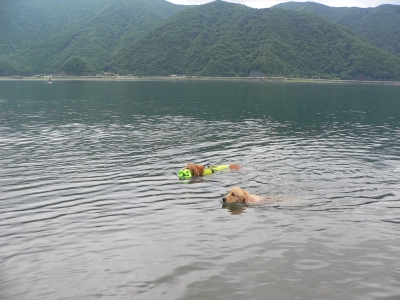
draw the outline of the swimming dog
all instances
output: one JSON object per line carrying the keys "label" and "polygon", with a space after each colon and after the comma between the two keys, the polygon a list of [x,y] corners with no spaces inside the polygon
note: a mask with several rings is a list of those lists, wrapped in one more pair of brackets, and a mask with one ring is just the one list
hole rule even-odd
{"label": "swimming dog", "polygon": [[225,195],[222,199],[224,203],[253,203],[263,201],[274,201],[274,199],[265,197],[263,197],[253,194],[251,194],[245,190],[239,187],[233,187],[226,196]]}
{"label": "swimming dog", "polygon": [[242,167],[236,164],[223,165],[219,166],[205,166],[197,164],[189,163],[183,168],[189,170],[192,176],[202,176],[208,174],[214,173],[216,171],[227,169],[234,170],[238,170]]}

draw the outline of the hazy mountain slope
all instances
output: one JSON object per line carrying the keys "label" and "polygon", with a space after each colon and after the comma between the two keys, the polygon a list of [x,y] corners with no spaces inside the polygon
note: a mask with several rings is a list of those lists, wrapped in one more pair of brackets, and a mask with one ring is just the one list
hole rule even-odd
{"label": "hazy mountain slope", "polygon": [[[350,14],[352,23],[369,32],[376,30],[375,37],[380,38],[387,33],[378,33],[388,25],[386,9],[392,12],[392,6],[380,6],[381,10],[375,10],[375,23],[381,22],[386,25],[367,30],[372,15],[365,9],[343,10],[334,10],[322,5],[306,4],[311,7],[317,7],[323,17],[308,12],[308,8],[299,13],[295,4],[289,3],[285,6],[294,10],[276,8],[259,10],[240,5],[219,1],[195,7],[177,5],[161,0],[2,0],[0,12],[0,75],[26,75],[38,73],[57,73],[63,70],[69,74],[78,75],[105,71],[146,75],[168,75],[172,74],[230,76],[247,76],[253,69],[272,76],[283,76],[397,79],[400,75],[399,59],[360,40],[354,33],[326,19],[328,15],[337,22],[350,22],[346,14]],[[397,26],[392,33],[400,28],[395,17],[391,22]]]}
{"label": "hazy mountain slope", "polygon": [[3,0],[0,15],[0,75],[2,75],[2,67],[5,63],[21,66],[21,73],[40,72],[58,72],[63,64],[70,58],[75,56],[81,58],[89,63],[93,69],[102,69],[109,57],[110,53],[117,44],[122,43],[126,40],[133,40],[154,26],[180,10],[187,7],[170,3],[164,0],[62,0]]}
{"label": "hazy mountain slope", "polygon": [[305,11],[317,14],[348,28],[353,31],[369,43],[375,46],[388,51],[400,58],[400,5],[382,5],[375,8],[339,7],[331,7],[312,2],[289,2],[276,5],[275,7],[280,8],[301,11]]}
{"label": "hazy mountain slope", "polygon": [[266,74],[276,76],[321,76],[349,78],[359,76],[369,78],[399,78],[400,60],[394,56],[359,40],[354,34],[342,27],[313,14],[277,9],[256,10],[240,5],[217,1],[215,2],[181,11],[163,23],[154,28],[147,34],[116,55],[113,62],[120,69],[138,75],[165,75],[176,74],[222,76],[247,76],[251,70],[258,70]]}

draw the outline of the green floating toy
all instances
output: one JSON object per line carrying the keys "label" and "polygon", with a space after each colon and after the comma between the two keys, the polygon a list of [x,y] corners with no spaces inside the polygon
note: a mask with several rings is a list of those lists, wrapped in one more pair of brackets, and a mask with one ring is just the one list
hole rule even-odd
{"label": "green floating toy", "polygon": [[179,178],[187,179],[192,177],[191,173],[189,169],[182,169],[184,170],[179,170],[178,174]]}

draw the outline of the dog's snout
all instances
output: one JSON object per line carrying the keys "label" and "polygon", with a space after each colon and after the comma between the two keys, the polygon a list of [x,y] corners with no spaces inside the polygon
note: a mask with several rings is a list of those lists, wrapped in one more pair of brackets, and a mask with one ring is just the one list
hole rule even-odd
{"label": "dog's snout", "polygon": [[226,202],[226,197],[224,197],[222,198],[223,202]]}

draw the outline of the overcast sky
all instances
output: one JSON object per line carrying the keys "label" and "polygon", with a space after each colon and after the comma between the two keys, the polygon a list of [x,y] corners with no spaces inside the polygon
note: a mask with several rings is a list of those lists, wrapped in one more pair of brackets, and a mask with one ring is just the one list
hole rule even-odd
{"label": "overcast sky", "polygon": [[[395,4],[400,5],[400,0],[314,0],[312,1],[330,6],[339,7],[350,7],[354,6],[359,7],[374,7],[378,6],[382,4]],[[289,0],[236,0],[229,0],[228,2],[236,3],[240,3],[246,5],[250,7],[259,8],[263,8],[270,7],[279,3],[288,2],[292,0]],[[213,1],[209,0],[166,0],[176,4],[183,4],[187,5],[192,4],[204,4]],[[298,2],[306,2],[306,0],[302,1],[295,1]]]}

